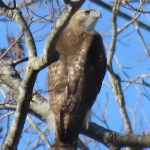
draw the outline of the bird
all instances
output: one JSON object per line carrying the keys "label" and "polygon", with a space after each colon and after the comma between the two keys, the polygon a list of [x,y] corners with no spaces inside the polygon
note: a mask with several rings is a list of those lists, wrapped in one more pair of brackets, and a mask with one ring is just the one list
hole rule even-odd
{"label": "bird", "polygon": [[96,10],[90,9],[81,9],[76,12],[71,18],[67,26],[62,32],[59,37],[56,43],[56,49],[59,54],[59,59],[48,67],[48,83],[50,91],[50,101],[49,99],[50,107],[54,115],[55,125],[55,150],[76,150],[77,146],[79,133],[85,117],[87,113],[91,108],[101,88],[102,82],[106,72],[106,55],[102,37],[99,33],[95,31],[95,26],[98,20],[102,16],[100,12]]}

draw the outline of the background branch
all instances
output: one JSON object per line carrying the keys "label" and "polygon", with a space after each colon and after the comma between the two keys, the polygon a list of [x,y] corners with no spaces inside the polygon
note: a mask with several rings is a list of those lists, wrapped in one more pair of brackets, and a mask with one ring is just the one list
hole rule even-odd
{"label": "background branch", "polygon": [[[92,2],[98,5],[99,6],[103,7],[103,8],[107,9],[107,10],[112,12],[113,6],[104,2],[100,0],[89,0]],[[118,11],[118,16],[119,16],[124,19],[127,20],[132,20],[132,16],[128,16],[130,15],[124,13],[120,11]],[[141,21],[137,21],[139,22],[139,26],[144,29],[148,31],[150,30],[150,26],[146,24]]]}

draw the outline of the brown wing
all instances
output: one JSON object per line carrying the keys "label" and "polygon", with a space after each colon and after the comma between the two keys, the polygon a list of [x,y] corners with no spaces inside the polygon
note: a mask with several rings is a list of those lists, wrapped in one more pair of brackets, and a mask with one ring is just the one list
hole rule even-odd
{"label": "brown wing", "polygon": [[86,113],[92,106],[101,87],[102,81],[104,77],[106,70],[106,60],[104,48],[102,39],[100,35],[96,33],[84,33],[79,41],[77,46],[73,45],[72,46],[73,53],[67,54],[67,46],[66,49],[62,51],[59,51],[61,56],[59,61],[53,64],[49,68],[49,83],[52,90],[51,95],[52,99],[49,104],[51,105],[55,114],[56,119],[57,131],[56,130],[57,135],[63,143],[73,143],[74,139],[78,136],[79,130]]}

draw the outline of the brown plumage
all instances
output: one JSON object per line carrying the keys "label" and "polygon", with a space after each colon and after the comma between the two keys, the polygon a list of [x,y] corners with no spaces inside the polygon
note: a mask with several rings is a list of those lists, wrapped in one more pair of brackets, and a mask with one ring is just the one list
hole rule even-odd
{"label": "brown plumage", "polygon": [[102,39],[100,35],[93,30],[96,22],[100,15],[100,13],[90,9],[87,10],[79,10],[71,19],[68,25],[62,34],[61,34],[56,46],[56,48],[60,55],[60,59],[56,62],[49,66],[49,86],[51,90],[50,95],[51,96],[50,105],[54,113],[56,126],[56,138],[55,136],[56,144],[55,149],[60,150],[72,150],[76,149],[77,144],[77,140],[80,128],[87,112],[92,106],[101,87],[102,81],[104,77],[106,70],[106,60],[104,48]]}

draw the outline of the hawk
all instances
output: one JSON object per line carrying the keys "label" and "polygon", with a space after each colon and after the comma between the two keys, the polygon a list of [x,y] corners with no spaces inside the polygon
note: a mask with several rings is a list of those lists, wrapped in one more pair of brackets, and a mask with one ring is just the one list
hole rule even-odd
{"label": "hawk", "polygon": [[88,110],[90,110],[101,88],[102,81],[104,77],[106,70],[106,59],[104,47],[103,42],[101,35],[94,30],[96,22],[101,16],[100,12],[90,9],[83,9],[85,10],[80,10],[75,13],[70,20],[65,30],[61,34],[58,40],[56,45],[56,49],[59,53],[60,57],[59,60],[49,66],[48,74],[49,86],[51,91],[50,94],[51,98],[50,102],[50,106],[54,114],[55,120],[56,129],[55,134],[55,138],[56,142],[55,147],[56,150],[75,150],[77,147],[77,142],[79,131]]}

